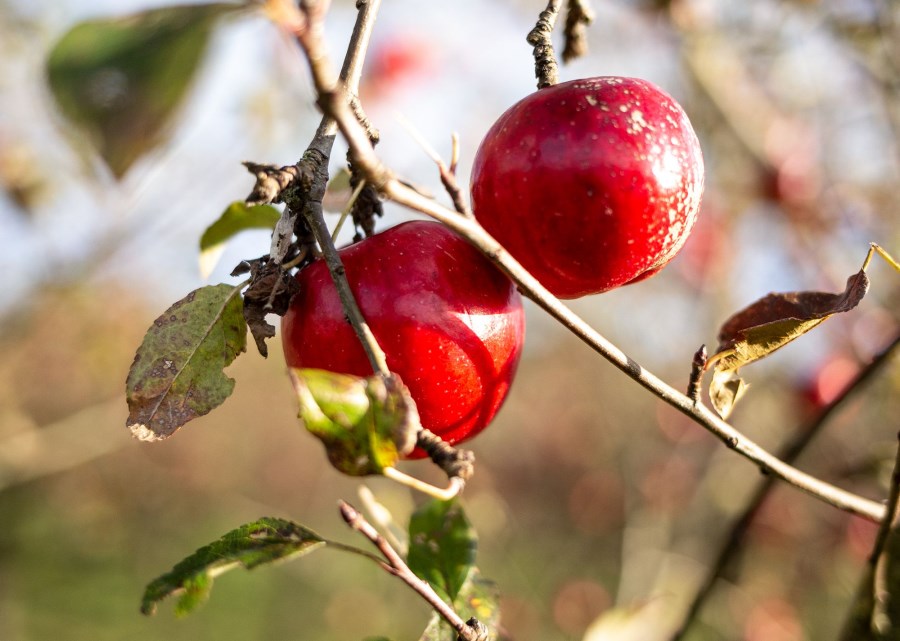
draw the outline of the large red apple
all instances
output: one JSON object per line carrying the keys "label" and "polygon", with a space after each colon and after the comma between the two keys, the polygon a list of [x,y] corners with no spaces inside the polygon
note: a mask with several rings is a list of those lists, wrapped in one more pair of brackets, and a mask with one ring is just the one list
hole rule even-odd
{"label": "large red apple", "polygon": [[605,291],[651,275],[672,259],[685,242],[699,211],[704,181],[703,160],[698,140],[684,111],[668,94],[646,80],[618,77],[600,77],[566,82],[540,90],[510,107],[488,131],[475,157],[471,183],[473,212],[482,225],[552,293],[566,299]]}
{"label": "large red apple", "polygon": [[[522,348],[525,326],[521,298],[512,282],[472,246],[444,226],[433,222],[418,221],[405,223],[340,250],[348,281],[362,313],[386,356],[388,367],[403,380],[415,402],[423,425],[451,444],[471,438],[486,427],[502,404],[510,386]],[[320,260],[303,269],[297,277],[300,288],[282,322],[282,339],[288,366],[321,369],[361,376],[371,375],[372,368],[343,310],[325,263]],[[413,458],[423,455],[416,449]]]}

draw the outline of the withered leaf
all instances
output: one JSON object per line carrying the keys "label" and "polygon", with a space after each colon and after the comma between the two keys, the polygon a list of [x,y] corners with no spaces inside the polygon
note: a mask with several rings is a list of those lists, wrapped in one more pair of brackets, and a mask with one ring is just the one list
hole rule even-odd
{"label": "withered leaf", "polygon": [[174,304],[153,322],[137,352],[126,382],[126,396],[130,412],[126,423],[134,436],[141,440],[154,441],[167,438],[189,421],[205,414],[221,404],[233,391],[234,381],[222,372],[246,347],[247,326],[243,317],[240,287],[221,284],[199,288]]}
{"label": "withered leaf", "polygon": [[250,265],[251,283],[244,294],[244,302],[243,313],[258,350],[263,357],[267,357],[267,345],[265,341],[275,336],[275,327],[266,320],[266,316],[271,313],[282,316],[286,313],[291,299],[299,288],[297,281],[290,273],[274,262],[251,261]]}
{"label": "withered leaf", "polygon": [[709,390],[710,398],[716,410],[723,418],[728,416],[747,386],[736,374],[739,369],[770,354],[819,325],[833,314],[850,311],[858,305],[868,290],[870,280],[863,270],[849,277],[844,292],[836,293],[808,291],[781,293],[771,293],[730,317],[722,326],[719,333],[719,346],[709,361],[715,363],[714,374]]}

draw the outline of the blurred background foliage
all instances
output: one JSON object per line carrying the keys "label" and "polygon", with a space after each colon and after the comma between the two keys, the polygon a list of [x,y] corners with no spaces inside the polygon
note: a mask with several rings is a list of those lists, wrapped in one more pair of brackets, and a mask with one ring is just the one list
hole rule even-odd
{"label": "blurred background foliage", "polygon": [[[165,608],[153,619],[137,614],[142,587],[186,554],[239,524],[264,515],[291,517],[336,540],[354,540],[337,516],[336,499],[356,500],[358,482],[329,469],[317,442],[300,429],[279,349],[266,362],[251,352],[229,369],[238,386],[224,406],[162,444],[138,444],[126,434],[123,383],[135,349],[148,325],[168,304],[201,284],[196,261],[198,237],[231,201],[245,197],[252,183],[239,161],[293,163],[318,124],[304,64],[292,43],[256,12],[230,15],[208,30],[198,68],[168,71],[189,76],[188,92],[154,139],[134,143],[132,122],[109,128],[120,159],[108,166],[53,102],[45,70],[48,55],[65,32],[83,21],[150,8],[144,1],[0,0],[0,268],[6,276],[0,305],[0,639],[361,639],[370,635],[417,639],[429,612],[409,591],[367,564],[327,552],[283,566],[221,578],[208,605],[184,621]],[[563,69],[563,79],[594,75],[637,75],[658,83],[682,101],[702,140],[708,169],[703,216],[682,254],[661,275],[635,286],[572,303],[576,310],[639,362],[679,387],[686,385],[692,354],[732,312],[772,290],[843,288],[845,278],[859,268],[870,240],[900,254],[900,7],[886,0],[628,1],[596,1],[590,55]],[[472,444],[480,463],[463,503],[481,537],[480,568],[501,586],[504,625],[515,640],[571,639],[664,638],[759,478],[757,470],[631,382],[534,309],[529,309],[529,337],[518,379],[495,425]],[[383,140],[378,150],[390,167],[443,198],[434,167],[404,128],[399,113],[446,156],[452,130],[462,136],[461,181],[483,132],[507,106],[533,89],[530,50],[523,40],[543,3],[506,0],[429,3],[404,0],[383,3],[361,97]],[[837,638],[876,528],[782,486],[773,492],[688,638],[694,640],[794,641]],[[900,281],[878,261],[871,267],[872,290],[862,305],[745,372],[753,387],[732,418],[736,426],[772,450],[794,433],[900,331]],[[884,498],[900,413],[900,367],[895,360],[839,413],[801,459],[800,468],[872,498]],[[266,232],[252,232],[231,243],[211,281],[223,281],[235,262],[267,251]],[[379,479],[368,484],[402,524],[419,499]],[[338,56],[353,24],[353,3],[333,6],[328,38]],[[108,100],[136,100],[115,77],[98,88]],[[425,463],[409,463],[404,470],[440,481]],[[409,215],[388,205],[384,227]]]}

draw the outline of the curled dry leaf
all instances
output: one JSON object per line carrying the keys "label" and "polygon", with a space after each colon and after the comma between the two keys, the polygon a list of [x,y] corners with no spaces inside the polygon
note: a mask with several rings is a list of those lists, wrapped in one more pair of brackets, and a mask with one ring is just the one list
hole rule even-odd
{"label": "curled dry leaf", "polygon": [[221,404],[233,391],[234,381],[222,372],[246,347],[247,326],[242,313],[242,303],[239,287],[222,284],[200,288],[174,304],[153,322],[137,352],[126,382],[126,398],[130,410],[127,425],[136,439],[154,441],[167,438],[189,421],[205,414]]}
{"label": "curled dry leaf", "polygon": [[[246,263],[251,274],[251,282],[244,294],[243,313],[259,352],[265,358],[268,354],[266,340],[275,336],[275,327],[266,320],[267,314],[285,315],[292,297],[300,288],[295,278],[278,264],[271,261],[254,260]],[[245,267],[242,263],[232,275]]]}
{"label": "curled dry leaf", "polygon": [[858,305],[868,290],[870,280],[862,270],[848,278],[845,290],[840,293],[833,293],[809,291],[769,294],[735,314],[722,325],[718,336],[719,346],[707,364],[714,364],[714,372],[709,391],[711,402],[718,413],[724,418],[728,416],[737,402],[746,391],[747,385],[736,373],[740,368],[764,357],[816,327],[833,314],[850,311]]}

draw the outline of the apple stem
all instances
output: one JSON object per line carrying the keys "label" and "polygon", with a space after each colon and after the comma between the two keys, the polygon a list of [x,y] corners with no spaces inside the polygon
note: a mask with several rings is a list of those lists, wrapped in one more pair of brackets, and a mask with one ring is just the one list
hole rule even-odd
{"label": "apple stem", "polygon": [[[535,26],[528,34],[526,40],[534,47],[533,54],[535,61],[535,76],[538,80],[537,89],[541,89],[558,84],[558,67],[552,42],[552,35],[562,4],[562,0],[549,0],[547,7],[541,13]],[[564,64],[587,53],[586,26],[592,23],[594,15],[586,0],[568,0],[564,32],[564,47],[562,57]]]}
{"label": "apple stem", "polygon": [[439,488],[417,478],[406,474],[393,467],[388,467],[383,469],[383,475],[387,478],[437,499],[444,501],[448,501],[459,495],[465,486],[465,481],[459,477],[450,477],[448,487],[444,489]]}
{"label": "apple stem", "polygon": [[347,280],[344,266],[335,246],[321,212],[315,213],[304,211],[316,240],[322,249],[324,257],[345,313],[360,341],[374,372],[386,377],[390,375],[390,371],[387,365],[385,355],[360,310]]}
{"label": "apple stem", "polygon": [[527,42],[533,46],[533,54],[535,61],[535,76],[538,80],[537,87],[541,89],[558,84],[558,66],[551,38],[561,6],[561,0],[549,0],[547,6],[540,14],[535,26],[526,37]]}

